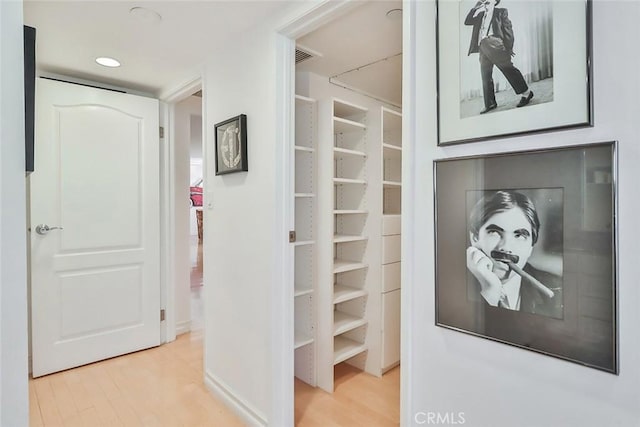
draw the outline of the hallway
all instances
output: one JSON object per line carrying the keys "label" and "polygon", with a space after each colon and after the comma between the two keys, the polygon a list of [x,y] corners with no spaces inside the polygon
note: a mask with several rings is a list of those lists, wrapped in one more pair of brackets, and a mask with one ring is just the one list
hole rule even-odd
{"label": "hallway", "polygon": [[31,380],[29,384],[30,404],[30,426],[81,426],[94,427],[110,425],[127,426],[243,426],[242,422],[228,409],[208,392],[203,382],[203,340],[202,331],[180,335],[174,342],[151,349],[115,358]]}
{"label": "hallway", "polygon": [[[176,341],[157,347],[46,376],[29,380],[30,427],[45,426],[59,427],[75,426],[95,427],[104,426],[145,426],[188,427],[203,426],[222,427],[243,426],[242,421],[206,390],[203,380],[203,355],[202,246],[195,235],[190,237],[191,267],[191,332],[178,336]],[[350,426],[390,427],[399,425],[400,368],[396,367],[379,379],[343,363],[336,367],[336,390],[332,395],[295,379],[295,424],[300,427]]]}

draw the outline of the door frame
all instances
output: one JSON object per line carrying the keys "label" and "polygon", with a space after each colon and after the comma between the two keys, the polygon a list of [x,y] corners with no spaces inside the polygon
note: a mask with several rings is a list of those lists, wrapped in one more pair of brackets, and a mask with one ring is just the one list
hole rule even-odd
{"label": "door frame", "polygon": [[[361,3],[349,0],[333,1],[326,0],[317,6],[290,21],[276,30],[276,141],[283,141],[275,147],[277,163],[283,167],[276,167],[275,187],[276,207],[274,228],[277,236],[287,236],[295,226],[294,208],[291,196],[295,185],[293,146],[295,142],[295,47],[297,39],[357,7]],[[271,395],[269,425],[294,426],[294,291],[293,287],[294,271],[293,247],[286,238],[276,239],[276,262],[274,276],[274,283],[281,283],[285,286],[275,286],[273,294],[271,327],[272,357],[271,367],[273,376]]]}
{"label": "door frame", "polygon": [[[176,310],[176,282],[175,273],[177,269],[178,261],[175,255],[176,235],[175,213],[178,207],[182,207],[184,203],[176,204],[175,195],[176,178],[175,173],[176,168],[174,150],[176,144],[175,129],[175,108],[177,104],[192,95],[199,90],[204,90],[202,73],[171,90],[161,93],[159,97],[160,105],[160,126],[164,127],[164,138],[160,138],[161,143],[160,152],[160,199],[161,256],[161,307],[165,309],[165,321],[162,330],[162,342],[167,343],[175,340],[177,327]],[[203,94],[202,103],[202,117],[203,171],[206,167],[205,143],[207,139],[205,121],[206,102]],[[206,331],[206,322],[204,327]]]}

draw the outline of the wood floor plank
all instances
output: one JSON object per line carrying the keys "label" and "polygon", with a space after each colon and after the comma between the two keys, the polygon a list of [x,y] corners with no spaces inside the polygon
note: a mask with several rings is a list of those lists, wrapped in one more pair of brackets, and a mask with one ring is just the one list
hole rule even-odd
{"label": "wood floor plank", "polygon": [[121,392],[110,376],[107,370],[108,364],[109,366],[109,361],[105,361],[105,362],[99,365],[99,369],[96,369],[93,373],[93,377],[100,386],[106,397],[111,400],[120,397]]}
{"label": "wood floor plank", "polygon": [[88,427],[102,427],[104,424],[100,420],[98,413],[95,407],[91,407],[80,412],[80,416],[82,421],[83,426]]}
{"label": "wood floor plank", "polygon": [[29,409],[29,413],[30,425],[33,427],[38,427],[43,426],[43,422],[37,395],[35,385],[33,381],[29,381],[29,403],[30,401]]}
{"label": "wood floor plank", "polygon": [[66,420],[72,418],[79,420],[77,408],[72,394],[64,378],[64,372],[50,375],[50,382],[58,410],[63,420]]}
{"label": "wood floor plank", "polygon": [[34,383],[42,417],[42,421],[44,425],[59,426],[63,424],[57,405],[54,394],[49,381],[49,377],[42,377],[32,381],[34,381]]}
{"label": "wood floor plank", "polygon": [[121,396],[115,398],[110,400],[110,402],[115,412],[120,420],[124,426],[139,426],[141,423],[139,418],[134,409],[131,405],[126,399]]}
{"label": "wood floor plank", "polygon": [[395,368],[380,378],[372,376],[346,364],[338,364],[335,369],[335,388],[333,394],[327,393],[318,388],[312,387],[297,379],[295,383],[295,421],[297,427],[344,426],[390,427],[399,425],[399,406],[400,398],[399,377],[400,367]]}

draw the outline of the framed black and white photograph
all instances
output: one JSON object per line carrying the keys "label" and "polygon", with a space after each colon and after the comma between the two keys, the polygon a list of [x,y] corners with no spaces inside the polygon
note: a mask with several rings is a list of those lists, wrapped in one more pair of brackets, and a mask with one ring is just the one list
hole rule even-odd
{"label": "framed black and white photograph", "polygon": [[591,0],[566,1],[562,0],[438,0],[437,36],[438,100],[438,145],[444,145],[504,137],[525,133],[592,125],[591,38]]}
{"label": "framed black and white photograph", "polygon": [[247,120],[246,115],[242,114],[219,123],[215,125],[215,144],[216,166],[216,175],[220,175],[237,172],[248,171],[247,146]]}
{"label": "framed black and white photograph", "polygon": [[434,167],[436,189],[436,325],[539,352],[613,373],[618,373],[617,359],[615,182],[616,170],[615,142],[545,150],[437,160]]}

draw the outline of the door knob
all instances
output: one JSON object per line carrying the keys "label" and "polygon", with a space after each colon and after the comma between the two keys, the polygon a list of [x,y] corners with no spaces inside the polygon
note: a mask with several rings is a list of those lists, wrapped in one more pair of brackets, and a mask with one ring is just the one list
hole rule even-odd
{"label": "door knob", "polygon": [[36,233],[40,234],[41,235],[46,235],[49,231],[57,229],[63,230],[63,227],[57,227],[59,226],[54,227],[50,227],[46,224],[38,224],[35,229]]}

